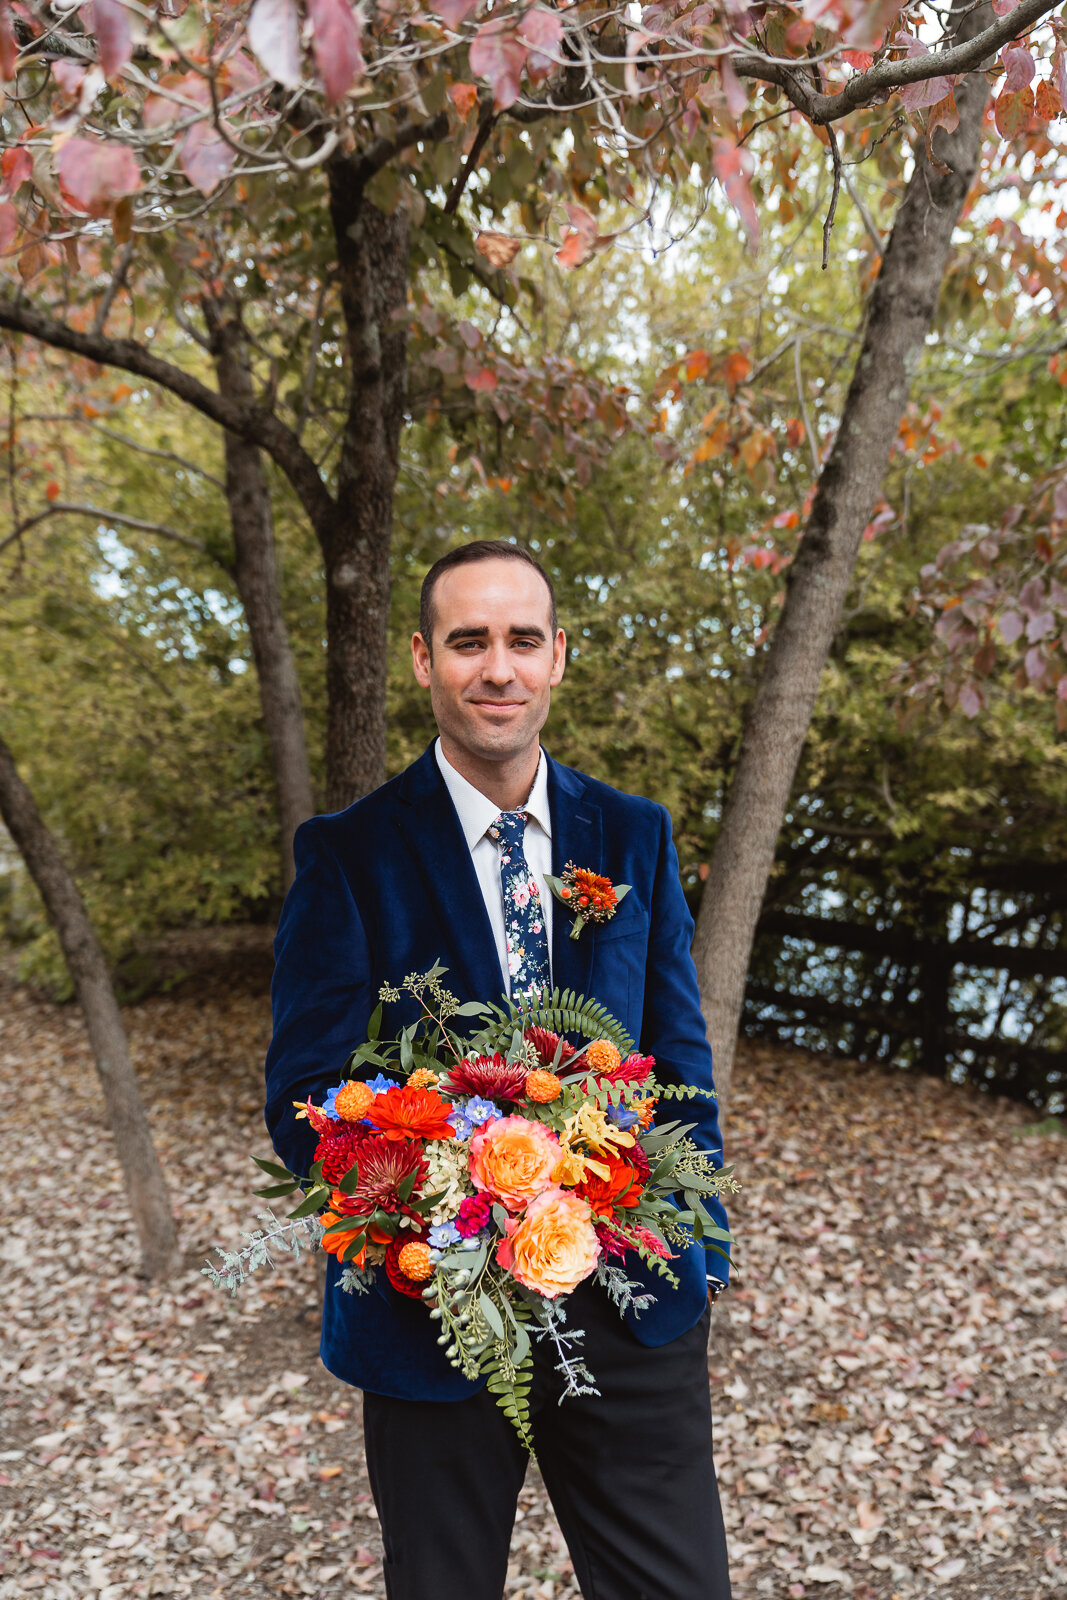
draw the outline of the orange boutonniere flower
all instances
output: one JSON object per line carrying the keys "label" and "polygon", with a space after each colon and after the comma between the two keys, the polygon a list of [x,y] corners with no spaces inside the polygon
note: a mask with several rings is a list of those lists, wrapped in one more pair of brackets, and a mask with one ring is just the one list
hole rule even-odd
{"label": "orange boutonniere flower", "polygon": [[546,881],[556,899],[574,914],[575,919],[570,932],[571,939],[577,939],[586,921],[595,924],[605,923],[613,917],[621,900],[630,889],[628,884],[615,885],[606,877],[568,862],[561,877],[546,875]]}
{"label": "orange boutonniere flower", "polygon": [[433,1140],[454,1138],[455,1131],[449,1119],[453,1107],[434,1090],[416,1088],[406,1085],[377,1094],[367,1114],[368,1120],[388,1139],[393,1141],[419,1139]]}

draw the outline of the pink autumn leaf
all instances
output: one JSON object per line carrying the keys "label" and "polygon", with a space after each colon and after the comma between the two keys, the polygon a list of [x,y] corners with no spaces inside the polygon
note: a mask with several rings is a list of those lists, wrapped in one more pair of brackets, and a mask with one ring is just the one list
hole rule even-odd
{"label": "pink autumn leaf", "polygon": [[1026,627],[1027,640],[1032,643],[1045,637],[1052,632],[1055,626],[1055,620],[1053,614],[1047,610],[1035,613],[1029,617]]}
{"label": "pink autumn leaf", "polygon": [[1019,595],[1019,604],[1029,614],[1042,610],[1045,605],[1045,589],[1041,578],[1032,578],[1024,585]]}
{"label": "pink autumn leaf", "polygon": [[555,256],[557,263],[566,270],[573,270],[588,258],[596,248],[598,232],[596,220],[585,208],[573,203],[567,203],[566,210],[571,227],[563,230],[560,247]]}
{"label": "pink autumn leaf", "polygon": [[1022,47],[1005,48],[1002,53],[1001,62],[1005,70],[1003,91],[1009,93],[1018,93],[1031,83],[1035,75],[1035,66],[1029,51]]}
{"label": "pink autumn leaf", "polygon": [[475,392],[490,392],[496,389],[498,382],[496,374],[490,368],[481,368],[465,373],[465,382],[468,388]]}
{"label": "pink autumn leaf", "polygon": [[204,195],[210,195],[230,172],[235,162],[235,153],[211,124],[205,120],[192,124],[182,139],[179,158],[181,167],[190,182]]}
{"label": "pink autumn leaf", "polygon": [[455,29],[459,27],[460,23],[477,10],[480,0],[435,0],[432,9],[437,15],[442,17],[449,27]]}
{"label": "pink autumn leaf", "polygon": [[299,87],[301,79],[301,56],[299,38],[299,18],[295,0],[255,0],[248,22],[248,39],[252,50],[266,73],[278,83],[291,88]]}
{"label": "pink autumn leaf", "polygon": [[6,253],[14,242],[18,229],[18,218],[15,206],[9,200],[0,201],[0,255]]}
{"label": "pink autumn leaf", "polygon": [[494,19],[480,25],[471,45],[469,59],[472,72],[488,81],[493,91],[495,110],[504,110],[513,105],[519,96],[521,74],[527,58],[527,47],[505,21]]}
{"label": "pink autumn leaf", "polygon": [[18,56],[18,48],[13,31],[8,0],[0,0],[0,81],[9,81],[15,76]]}
{"label": "pink autumn leaf", "polygon": [[966,717],[972,719],[978,715],[984,706],[984,698],[980,687],[974,683],[968,682],[961,687],[958,699],[958,704],[960,709]]}
{"label": "pink autumn leaf", "polygon": [[531,80],[535,82],[546,78],[558,61],[560,44],[564,31],[562,21],[558,14],[536,5],[525,14],[518,28],[519,37],[529,48],[527,68]]}
{"label": "pink autumn leaf", "polygon": [[1067,701],[1067,673],[1059,678],[1057,685],[1057,697],[1062,700]]}
{"label": "pink autumn leaf", "polygon": [[1011,13],[1017,6],[1019,0],[992,0],[992,8],[995,14],[999,17],[1005,16]]}
{"label": "pink autumn leaf", "polygon": [[133,152],[127,147],[94,139],[75,137],[67,141],[60,150],[57,161],[57,173],[61,195],[68,206],[91,216],[100,217],[107,215],[117,201],[136,192],[141,186],[140,170]]}
{"label": "pink autumn leaf", "polygon": [[1026,653],[1024,661],[1026,676],[1032,682],[1041,678],[1045,672],[1046,660],[1043,650],[1038,646],[1032,646]]}
{"label": "pink autumn leaf", "polygon": [[132,44],[129,23],[129,16],[124,5],[117,0],[92,0],[90,11],[92,29],[96,36],[100,63],[105,75],[109,80],[117,76],[132,57]]}
{"label": "pink autumn leaf", "polygon": [[750,178],[754,165],[754,159],[747,147],[737,147],[727,139],[718,139],[715,143],[714,166],[716,175],[731,205],[739,215],[751,248],[756,249],[759,232],[758,216],[750,185]]}
{"label": "pink autumn leaf", "polygon": [[1023,621],[1017,611],[1006,611],[999,620],[1000,631],[1006,643],[1010,645],[1021,637],[1024,627]]}
{"label": "pink autumn leaf", "polygon": [[313,28],[312,47],[314,56],[328,99],[334,102],[340,101],[350,88],[357,77],[366,70],[360,46],[362,26],[360,19],[347,0],[308,0],[308,11]]}

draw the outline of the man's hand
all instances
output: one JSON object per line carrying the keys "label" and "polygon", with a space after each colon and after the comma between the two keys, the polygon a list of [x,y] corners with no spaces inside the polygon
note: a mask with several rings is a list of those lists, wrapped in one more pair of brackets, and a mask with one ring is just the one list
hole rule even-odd
{"label": "man's hand", "polygon": [[725,1288],[725,1284],[721,1280],[708,1278],[707,1296],[709,1309],[714,1310],[715,1304]]}

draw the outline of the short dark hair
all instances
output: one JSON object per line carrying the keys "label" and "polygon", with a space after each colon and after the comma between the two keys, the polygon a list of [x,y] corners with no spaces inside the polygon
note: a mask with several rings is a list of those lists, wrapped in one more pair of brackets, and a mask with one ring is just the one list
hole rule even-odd
{"label": "short dark hair", "polygon": [[433,595],[437,581],[444,572],[463,565],[494,559],[504,559],[522,562],[535,570],[547,586],[550,603],[551,630],[553,637],[559,627],[554,588],[551,580],[542,566],[526,549],[516,543],[506,540],[476,540],[457,547],[441,557],[431,566],[422,583],[420,595],[419,630],[432,656],[432,633],[436,618]]}

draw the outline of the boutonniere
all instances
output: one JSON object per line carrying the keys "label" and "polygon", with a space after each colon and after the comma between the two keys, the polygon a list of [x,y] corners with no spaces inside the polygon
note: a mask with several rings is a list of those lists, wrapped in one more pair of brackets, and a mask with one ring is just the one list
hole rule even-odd
{"label": "boutonniere", "polygon": [[546,875],[546,880],[554,897],[575,915],[570,932],[571,939],[577,939],[586,923],[600,924],[608,922],[613,917],[622,898],[629,892],[631,884],[613,885],[609,878],[578,867],[568,861],[561,876]]}

